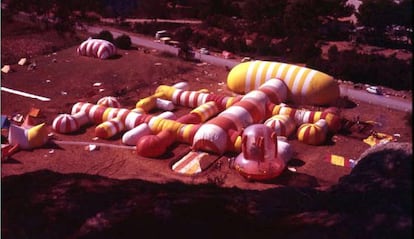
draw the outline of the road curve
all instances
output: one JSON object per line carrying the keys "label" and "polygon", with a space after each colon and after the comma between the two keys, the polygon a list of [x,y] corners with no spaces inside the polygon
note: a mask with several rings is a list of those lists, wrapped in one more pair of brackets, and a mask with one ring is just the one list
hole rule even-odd
{"label": "road curve", "polygon": [[[403,100],[394,99],[386,97],[383,95],[378,95],[370,94],[364,91],[360,90],[352,89],[348,87],[340,86],[340,92],[341,96],[346,96],[351,99],[359,100],[370,104],[381,105],[385,107],[401,111],[412,112],[412,102],[408,102]],[[120,30],[115,30],[111,29],[110,32],[113,34],[114,38],[120,35],[125,34],[129,35],[133,44],[139,45],[145,47],[159,50],[171,53],[178,56],[178,48],[168,45],[160,43],[154,41],[135,36],[129,32],[127,32]],[[230,69],[240,62],[235,60],[229,59],[225,59],[211,55],[206,55],[196,52],[194,57],[199,60],[213,65],[222,66],[226,67]],[[103,27],[87,26],[87,31],[94,34],[98,33],[104,29]]]}

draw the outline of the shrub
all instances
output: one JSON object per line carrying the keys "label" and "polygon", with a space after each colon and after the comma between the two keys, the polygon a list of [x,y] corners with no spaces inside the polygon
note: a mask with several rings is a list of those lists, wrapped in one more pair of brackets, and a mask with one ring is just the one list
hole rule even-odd
{"label": "shrub", "polygon": [[338,47],[335,45],[333,45],[329,47],[328,52],[328,59],[332,61],[334,61],[338,59],[339,54]]}
{"label": "shrub", "polygon": [[98,34],[93,37],[93,38],[97,39],[101,39],[106,40],[112,43],[114,43],[114,40],[113,36],[111,32],[107,30],[102,30],[102,31],[98,33]]}
{"label": "shrub", "polygon": [[347,50],[339,52],[335,61],[330,60],[308,61],[307,63],[310,68],[318,69],[336,77],[336,78],[357,83],[364,83],[374,85],[379,85],[391,88],[397,90],[412,90],[412,74],[410,62],[392,57],[386,57],[382,55],[372,54],[361,54],[353,50]]}
{"label": "shrub", "polygon": [[115,39],[115,44],[118,48],[123,49],[129,49],[131,46],[131,39],[129,35],[123,34],[119,36]]}

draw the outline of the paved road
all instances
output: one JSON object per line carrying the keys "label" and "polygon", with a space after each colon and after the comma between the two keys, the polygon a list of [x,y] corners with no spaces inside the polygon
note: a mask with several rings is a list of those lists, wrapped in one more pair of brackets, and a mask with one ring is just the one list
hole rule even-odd
{"label": "paved road", "polygon": [[[151,40],[142,38],[140,37],[134,36],[130,33],[119,30],[114,30],[110,30],[114,37],[117,37],[123,33],[128,34],[131,38],[131,42],[137,45],[143,46],[149,48],[156,49],[178,55],[178,48]],[[232,68],[240,61],[218,57],[211,55],[206,55],[196,52],[194,57],[199,60],[210,64]],[[100,27],[90,26],[87,28],[88,32],[96,34],[104,29]]]}
{"label": "paved road", "polygon": [[[376,95],[368,93],[362,90],[351,89],[348,87],[344,87],[340,87],[341,92],[341,96],[347,96],[352,99],[363,101],[371,104],[382,105],[385,107],[402,111],[408,112],[412,112],[412,102],[407,102],[407,100],[401,100],[389,98],[382,95]],[[129,32],[125,32],[120,30],[114,30],[110,30],[114,37],[116,37],[124,33],[129,35],[131,38],[131,43],[149,48],[150,48],[168,52],[173,54],[178,55],[178,49],[172,46],[156,42],[152,40],[146,39],[140,37],[134,36]],[[195,58],[201,61],[215,65],[219,66],[223,66],[227,67],[231,69],[232,68],[239,63],[239,61],[218,57],[211,55],[206,55],[195,52]],[[104,29],[100,27],[90,26],[86,29],[91,33],[97,34]]]}
{"label": "paved road", "polygon": [[340,88],[340,92],[341,96],[347,96],[351,99],[358,100],[366,102],[370,104],[381,105],[387,108],[389,108],[407,112],[412,112],[412,102],[408,102],[407,100],[402,100],[391,98],[389,98],[384,95],[377,95],[368,93],[363,90],[359,90],[348,88],[350,87],[341,86]]}
{"label": "paved road", "polygon": [[[203,22],[200,20],[184,20],[176,19],[178,20],[170,19],[155,19],[157,20],[151,19],[139,19],[131,18],[127,18],[123,21],[131,23],[136,23],[155,22],[166,22],[171,23],[190,24],[200,24]],[[114,23],[116,19],[112,18],[101,18],[100,21],[106,23]]]}

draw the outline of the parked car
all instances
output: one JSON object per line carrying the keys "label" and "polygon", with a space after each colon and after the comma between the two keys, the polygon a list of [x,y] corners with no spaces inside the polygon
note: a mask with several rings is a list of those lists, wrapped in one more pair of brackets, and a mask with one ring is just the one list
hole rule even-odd
{"label": "parked car", "polygon": [[157,31],[155,35],[155,39],[158,40],[159,40],[164,37],[171,37],[169,32],[165,30],[159,30],[161,31]]}
{"label": "parked car", "polygon": [[209,53],[209,52],[206,48],[202,48],[198,51],[202,54],[208,55]]}
{"label": "parked car", "polygon": [[246,62],[254,60],[250,57],[245,57],[241,59],[241,62]]}
{"label": "parked car", "polygon": [[371,87],[367,87],[366,90],[368,92],[372,94],[382,95],[382,92],[379,87],[375,86],[369,86]]}
{"label": "parked car", "polygon": [[223,51],[222,54],[222,56],[226,59],[233,59],[234,57],[232,53],[227,51]]}

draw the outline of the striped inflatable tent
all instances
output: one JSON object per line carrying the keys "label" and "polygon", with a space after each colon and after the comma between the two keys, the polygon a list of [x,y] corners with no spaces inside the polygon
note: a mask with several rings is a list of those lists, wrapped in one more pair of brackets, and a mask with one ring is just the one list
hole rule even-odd
{"label": "striped inflatable tent", "polygon": [[296,127],[296,124],[292,118],[287,115],[275,115],[265,121],[264,124],[274,130],[275,133],[279,136],[291,137],[290,136],[295,131]]}
{"label": "striped inflatable tent", "polygon": [[86,56],[95,57],[101,59],[106,59],[116,54],[116,49],[115,45],[108,41],[100,39],[95,39],[89,38],[89,39],[81,43],[77,50],[78,55],[82,56]]}
{"label": "striped inflatable tent", "polygon": [[326,121],[324,119],[320,119],[315,123],[307,123],[303,124],[298,128],[297,133],[297,137],[299,141],[309,145],[322,145],[325,141],[327,136],[328,128]]}
{"label": "striped inflatable tent", "polygon": [[302,103],[316,105],[325,105],[333,103],[339,96],[339,86],[332,76],[326,74],[316,70],[291,64],[277,62],[263,61],[251,61],[238,64],[229,72],[227,79],[227,84],[228,88],[236,93],[243,94],[255,89],[258,89],[262,84],[270,79],[275,78],[281,79],[286,85],[288,89],[288,99],[296,103]]}

